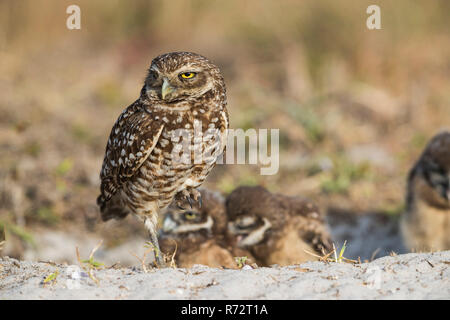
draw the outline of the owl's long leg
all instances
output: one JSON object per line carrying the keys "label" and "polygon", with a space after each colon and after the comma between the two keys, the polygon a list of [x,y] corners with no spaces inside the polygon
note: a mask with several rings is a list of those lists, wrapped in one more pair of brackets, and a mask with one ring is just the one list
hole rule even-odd
{"label": "owl's long leg", "polygon": [[186,200],[189,204],[190,208],[194,207],[193,206],[194,201],[198,203],[200,208],[202,205],[202,199],[201,194],[197,189],[193,188],[186,188],[178,193],[175,197],[177,206],[181,209],[185,209],[184,205]]}
{"label": "owl's long leg", "polygon": [[163,255],[161,252],[159,245],[156,226],[157,226],[157,215],[155,214],[149,217],[145,218],[145,225],[149,232],[150,237],[150,241],[153,247],[155,256],[155,260],[158,267],[162,268],[166,267]]}

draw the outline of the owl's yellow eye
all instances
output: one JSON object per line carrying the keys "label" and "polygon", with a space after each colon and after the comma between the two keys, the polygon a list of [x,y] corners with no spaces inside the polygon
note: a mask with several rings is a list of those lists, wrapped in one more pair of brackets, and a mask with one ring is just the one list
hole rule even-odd
{"label": "owl's yellow eye", "polygon": [[192,212],[185,212],[184,216],[187,218],[185,219],[192,220],[196,218],[196,214]]}
{"label": "owl's yellow eye", "polygon": [[190,79],[194,77],[195,77],[196,73],[194,72],[184,72],[186,73],[181,73],[180,76],[181,78],[186,79]]}

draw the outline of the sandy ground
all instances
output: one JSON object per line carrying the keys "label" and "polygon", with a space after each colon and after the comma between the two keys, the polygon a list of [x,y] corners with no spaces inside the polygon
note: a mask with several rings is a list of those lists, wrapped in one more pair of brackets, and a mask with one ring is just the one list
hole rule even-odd
{"label": "sandy ground", "polygon": [[[156,269],[145,272],[139,268],[106,269],[94,272],[98,285],[76,265],[63,265],[46,263],[24,262],[9,258],[0,259],[0,299],[450,299],[450,251],[435,253],[407,254],[383,257],[370,262],[362,264],[311,262],[296,266],[234,270],[224,270],[198,266],[188,269]],[[58,272],[55,280],[44,283],[45,279],[54,272]]]}

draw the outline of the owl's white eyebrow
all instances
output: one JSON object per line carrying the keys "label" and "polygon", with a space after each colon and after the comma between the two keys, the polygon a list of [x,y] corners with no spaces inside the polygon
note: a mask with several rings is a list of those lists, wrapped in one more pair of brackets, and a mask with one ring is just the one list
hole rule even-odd
{"label": "owl's white eyebrow", "polygon": [[271,228],[272,224],[265,218],[263,218],[264,225],[252,232],[245,238],[239,242],[240,247],[241,246],[252,246],[260,242],[264,239],[264,235],[267,230]]}
{"label": "owl's white eyebrow", "polygon": [[208,216],[207,221],[203,223],[199,224],[186,225],[182,225],[174,230],[173,233],[183,233],[193,231],[197,231],[201,229],[211,229],[213,225],[213,220],[211,216]]}
{"label": "owl's white eyebrow", "polygon": [[204,69],[197,67],[187,65],[189,66],[184,66],[176,70],[175,73],[190,72],[195,72],[197,73],[202,71]]}
{"label": "owl's white eyebrow", "polygon": [[150,67],[151,72],[152,71],[155,71],[159,73],[160,71],[157,67],[153,65],[153,66]]}

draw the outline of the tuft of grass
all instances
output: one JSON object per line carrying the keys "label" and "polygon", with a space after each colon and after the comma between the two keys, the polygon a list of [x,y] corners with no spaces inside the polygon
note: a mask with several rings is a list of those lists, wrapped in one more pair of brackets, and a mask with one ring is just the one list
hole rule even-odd
{"label": "tuft of grass", "polygon": [[241,257],[236,257],[234,258],[237,265],[239,269],[241,269],[245,266],[246,262],[248,259],[248,257],[247,256],[243,256]]}
{"label": "tuft of grass", "polygon": [[[345,240],[343,245],[340,250],[338,255],[334,242],[333,245],[333,250],[321,256],[317,254],[307,251],[309,250],[303,250],[307,253],[318,258],[319,260],[320,261],[325,262],[329,262],[342,263],[343,262],[355,264],[362,262],[356,260],[350,259],[344,257],[344,253],[346,248],[347,241]],[[330,256],[334,255],[334,257]]]}
{"label": "tuft of grass", "polygon": [[35,158],[40,154],[42,150],[41,145],[37,142],[33,141],[25,144],[24,148],[24,152],[29,155]]}
{"label": "tuft of grass", "polygon": [[334,165],[333,168],[329,174],[325,175],[321,183],[321,188],[323,192],[328,193],[346,193],[353,182],[371,178],[371,168],[369,163],[365,162],[358,164],[354,164],[344,157],[340,156],[333,160]]}
{"label": "tuft of grass", "polygon": [[64,160],[59,163],[59,164],[55,169],[55,173],[59,176],[63,176],[67,174],[73,168],[74,162],[73,160],[69,158],[65,158]]}
{"label": "tuft of grass", "polygon": [[23,228],[13,223],[8,222],[6,221],[0,220],[0,229],[2,229],[4,233],[9,232],[14,235],[18,237],[24,242],[32,246],[33,247],[35,247],[35,242],[33,236]]}
{"label": "tuft of grass", "polygon": [[424,133],[420,132],[416,132],[412,137],[410,141],[410,144],[413,148],[420,149],[420,150],[424,148],[428,140],[428,138]]}
{"label": "tuft of grass", "polygon": [[87,143],[91,142],[92,138],[92,136],[87,127],[81,124],[74,124],[72,127],[72,134],[74,137],[76,139],[81,142],[86,143]]}
{"label": "tuft of grass", "polygon": [[144,253],[142,258],[138,257],[136,253],[130,252],[130,254],[131,254],[138,259],[141,263],[142,268],[145,273],[147,273],[149,272],[149,268],[148,270],[146,262],[147,255],[151,252],[155,252],[155,266],[156,264],[156,260],[157,254],[161,254],[157,249],[151,242],[147,241],[144,246],[147,249]]}
{"label": "tuft of grass", "polygon": [[109,80],[104,80],[106,81],[100,82],[100,83],[96,89],[95,93],[97,98],[99,99],[101,103],[105,104],[107,106],[114,106],[120,104],[121,98],[122,98],[121,91],[122,90],[121,86],[117,82]]}
{"label": "tuft of grass", "polygon": [[313,107],[308,106],[304,106],[300,107],[296,105],[293,105],[287,108],[288,114],[298,121],[304,129],[307,137],[314,144],[319,143],[324,140],[325,136],[325,128],[323,122],[314,110]]}
{"label": "tuft of grass", "polygon": [[76,251],[77,259],[79,263],[81,268],[87,272],[89,276],[97,285],[99,284],[99,280],[94,276],[94,270],[98,270],[104,268],[104,263],[98,262],[94,260],[94,256],[95,252],[99,249],[103,242],[103,240],[101,240],[92,250],[90,254],[88,259],[81,259],[80,256],[78,247],[76,247]]}
{"label": "tuft of grass", "polygon": [[175,249],[173,253],[171,254],[173,255],[166,255],[164,256],[165,260],[169,260],[166,258],[170,257],[170,262],[169,266],[173,268],[177,268],[176,261],[175,263],[175,258],[177,251],[178,246],[175,240],[172,241],[175,243]]}
{"label": "tuft of grass", "polygon": [[258,177],[251,172],[246,170],[242,170],[239,176],[235,177],[228,175],[224,175],[217,183],[217,188],[221,191],[225,193],[229,193],[231,192],[240,185],[255,186],[260,184]]}
{"label": "tuft of grass", "polygon": [[39,220],[49,225],[53,225],[57,224],[60,220],[60,216],[57,215],[51,207],[42,207],[38,209],[36,213]]}
{"label": "tuft of grass", "polygon": [[148,253],[152,252],[153,250],[151,247],[150,249],[145,251],[142,258],[141,258],[136,254],[132,252],[129,253],[131,254],[139,260],[141,264],[142,268],[144,272],[144,273],[148,273],[149,271],[147,267],[146,260]]}
{"label": "tuft of grass", "polygon": [[[335,253],[335,262],[340,263],[342,262],[344,258],[343,255],[345,251],[346,247],[346,240],[345,240],[343,245],[340,250],[339,255],[340,256],[336,257],[336,250]],[[333,245],[334,247],[334,244]]]}
{"label": "tuft of grass", "polygon": [[162,254],[159,249],[155,246],[149,241],[147,241],[144,246],[145,247],[150,249],[154,252],[155,260],[155,266],[156,264],[156,259]]}
{"label": "tuft of grass", "polygon": [[401,204],[396,204],[388,206],[382,209],[381,208],[381,213],[393,217],[398,217],[404,212],[406,208],[404,203],[399,203]]}
{"label": "tuft of grass", "polygon": [[58,274],[59,276],[59,272],[57,269],[56,271],[47,276],[43,281],[44,286],[50,283],[54,284],[56,281]]}

